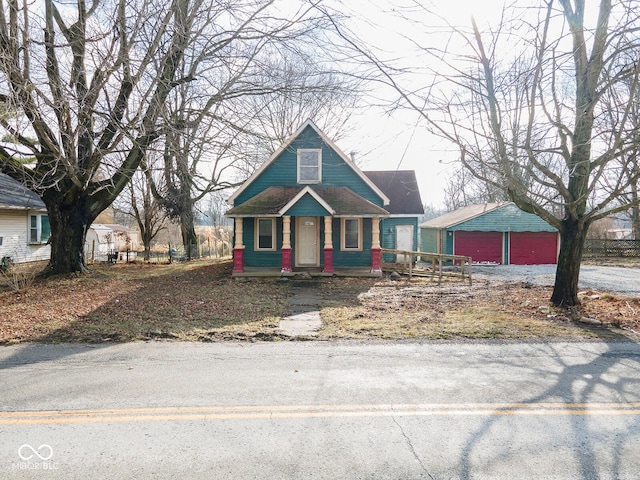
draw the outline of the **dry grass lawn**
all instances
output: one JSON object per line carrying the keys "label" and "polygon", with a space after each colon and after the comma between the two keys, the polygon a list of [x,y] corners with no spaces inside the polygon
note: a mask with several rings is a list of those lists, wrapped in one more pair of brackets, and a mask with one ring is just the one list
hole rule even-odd
{"label": "dry grass lawn", "polygon": [[[88,275],[29,280],[30,285],[17,293],[10,283],[0,284],[0,343],[8,344],[28,341],[51,342],[97,342],[165,339],[203,341],[238,340],[273,340],[285,338],[278,331],[279,318],[286,314],[293,282],[281,282],[276,279],[234,280],[230,277],[231,263],[207,260],[168,265],[99,265]],[[584,292],[582,309],[576,311],[554,310],[549,305],[550,289],[528,285],[491,282],[475,282],[473,286],[450,282],[439,286],[422,279],[403,280],[335,278],[305,281],[317,289],[322,302],[321,315],[324,325],[317,338],[384,339],[426,338],[431,339],[567,339],[635,337],[640,328],[640,299],[625,299],[595,292]],[[595,319],[606,324],[595,326],[575,321],[580,318]]]}
{"label": "dry grass lawn", "polygon": [[[371,285],[367,291],[354,295],[348,293],[349,288],[338,287],[325,303],[322,313],[324,325],[323,334],[330,337],[351,338],[355,337],[457,339],[573,339],[634,337],[640,329],[640,299],[625,299],[590,291],[582,292],[582,308],[573,310],[553,309],[550,304],[551,288],[500,282],[476,281],[473,286],[452,282],[438,286],[427,280],[415,279],[410,282],[405,280],[397,281],[383,280]],[[346,300],[349,296],[353,299],[349,305]]]}

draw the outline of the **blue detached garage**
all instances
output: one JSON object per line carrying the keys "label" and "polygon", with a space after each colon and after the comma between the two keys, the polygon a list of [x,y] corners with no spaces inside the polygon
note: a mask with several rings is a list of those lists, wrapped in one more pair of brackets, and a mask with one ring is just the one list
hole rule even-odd
{"label": "blue detached garage", "polygon": [[470,256],[474,263],[517,264],[556,264],[559,245],[559,235],[556,229],[535,215],[522,211],[513,202],[503,202],[467,206],[420,224],[421,251],[434,253]]}

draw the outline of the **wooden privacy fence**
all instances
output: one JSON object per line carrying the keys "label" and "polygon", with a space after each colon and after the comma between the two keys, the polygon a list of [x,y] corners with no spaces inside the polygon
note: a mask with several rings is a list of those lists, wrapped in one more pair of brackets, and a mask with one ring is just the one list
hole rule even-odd
{"label": "wooden privacy fence", "polygon": [[[393,254],[397,260],[400,255],[404,261],[398,262],[382,262],[382,271],[393,271],[408,274],[410,278],[414,275],[425,277],[437,278],[440,285],[443,277],[457,277],[464,281],[468,280],[470,285],[472,284],[472,258],[467,256],[438,254],[415,251],[411,251],[388,249],[382,249],[383,259],[385,254]],[[442,268],[452,266],[459,266],[451,270]]]}
{"label": "wooden privacy fence", "polygon": [[640,240],[628,240],[606,239],[587,239],[585,242],[584,252],[583,253],[585,257],[640,257]]}

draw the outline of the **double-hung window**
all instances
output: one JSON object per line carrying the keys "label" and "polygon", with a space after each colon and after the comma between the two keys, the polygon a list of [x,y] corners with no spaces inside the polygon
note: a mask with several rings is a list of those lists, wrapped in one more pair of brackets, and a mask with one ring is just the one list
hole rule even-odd
{"label": "double-hung window", "polygon": [[343,218],[342,221],[341,249],[347,251],[358,251],[362,250],[362,218]]}
{"label": "double-hung window", "polygon": [[44,244],[50,239],[51,232],[48,215],[44,214],[31,214],[29,217],[29,244]]}
{"label": "double-hung window", "polygon": [[276,223],[274,218],[256,218],[255,233],[256,231],[255,250],[262,251],[274,251],[276,248],[275,240],[276,234]]}
{"label": "double-hung window", "polygon": [[306,184],[321,183],[322,175],[322,149],[298,149],[297,154],[297,179],[298,183]]}

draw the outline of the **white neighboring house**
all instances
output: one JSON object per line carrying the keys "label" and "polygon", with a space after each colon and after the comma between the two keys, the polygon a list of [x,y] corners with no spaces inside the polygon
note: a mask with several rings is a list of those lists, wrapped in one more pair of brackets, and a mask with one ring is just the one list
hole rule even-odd
{"label": "white neighboring house", "polygon": [[138,231],[116,224],[97,224],[93,223],[88,229],[85,242],[85,258],[89,261],[108,261],[111,254],[111,260],[117,258],[118,261],[126,261],[128,252],[128,260],[134,260],[140,245]]}
{"label": "white neighboring house", "polygon": [[12,262],[17,263],[43,260],[47,262],[50,258],[50,247],[48,243],[51,233],[46,207],[39,196],[5,174],[0,173],[0,260],[5,257],[10,257]]}
{"label": "white neighboring house", "polygon": [[632,229],[628,228],[621,228],[619,229],[610,229],[606,231],[606,238],[609,238],[617,240],[633,240],[633,233]]}
{"label": "white neighboring house", "polygon": [[112,229],[103,224],[92,224],[87,231],[85,242],[85,259],[89,261],[105,261],[108,259],[108,255],[115,253],[115,245],[113,231]]}

